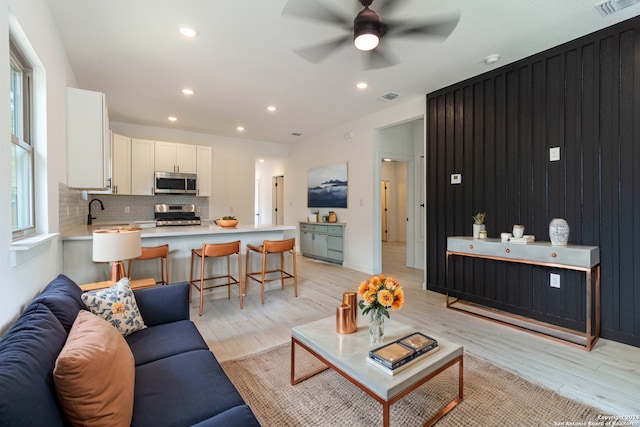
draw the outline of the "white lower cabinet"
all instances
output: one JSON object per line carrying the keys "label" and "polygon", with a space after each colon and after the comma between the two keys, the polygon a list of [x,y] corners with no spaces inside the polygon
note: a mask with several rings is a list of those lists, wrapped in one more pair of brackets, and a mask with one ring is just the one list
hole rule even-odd
{"label": "white lower cabinet", "polygon": [[344,230],[345,224],[336,223],[328,224],[324,224],[300,222],[300,248],[303,256],[305,256],[326,261],[342,264],[344,259]]}

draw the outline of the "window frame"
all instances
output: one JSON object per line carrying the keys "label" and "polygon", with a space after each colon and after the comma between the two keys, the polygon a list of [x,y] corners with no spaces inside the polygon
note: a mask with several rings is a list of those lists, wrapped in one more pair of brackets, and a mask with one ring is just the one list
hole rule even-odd
{"label": "window frame", "polygon": [[21,75],[20,82],[21,86],[19,107],[21,115],[19,121],[16,121],[20,128],[21,135],[15,135],[13,132],[14,118],[11,119],[10,139],[12,144],[16,149],[23,150],[28,154],[30,167],[29,186],[29,224],[25,226],[14,229],[13,222],[13,208],[11,209],[12,213],[12,237],[13,241],[32,235],[36,233],[36,215],[35,160],[35,150],[33,126],[34,120],[33,108],[34,102],[34,93],[33,70],[32,65],[27,61],[19,48],[10,36],[10,70],[11,78],[13,79],[13,69],[17,70]]}

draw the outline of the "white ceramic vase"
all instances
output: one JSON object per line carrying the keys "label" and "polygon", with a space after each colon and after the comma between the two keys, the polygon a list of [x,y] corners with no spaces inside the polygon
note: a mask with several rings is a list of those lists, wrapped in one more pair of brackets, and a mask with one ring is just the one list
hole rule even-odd
{"label": "white ceramic vase", "polygon": [[484,224],[473,224],[473,238],[478,239],[479,237],[479,232],[483,230],[486,230],[486,225]]}
{"label": "white ceramic vase", "polygon": [[550,221],[549,227],[549,237],[552,245],[557,246],[566,246],[568,243],[568,241],[570,230],[569,226],[566,220],[559,218],[555,218]]}

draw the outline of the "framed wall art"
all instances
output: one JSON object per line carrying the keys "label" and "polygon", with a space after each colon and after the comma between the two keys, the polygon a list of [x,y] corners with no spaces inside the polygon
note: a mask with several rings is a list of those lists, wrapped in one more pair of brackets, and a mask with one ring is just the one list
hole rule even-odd
{"label": "framed wall art", "polygon": [[308,169],[308,208],[347,208],[348,171],[347,162],[323,167]]}

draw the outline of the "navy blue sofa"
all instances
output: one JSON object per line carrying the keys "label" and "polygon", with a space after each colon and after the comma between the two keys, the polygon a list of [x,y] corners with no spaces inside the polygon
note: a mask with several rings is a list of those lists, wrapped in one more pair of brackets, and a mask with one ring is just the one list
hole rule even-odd
{"label": "navy blue sofa", "polygon": [[[126,337],[135,361],[135,384],[132,426],[225,426],[249,427],[260,425],[222,369],[195,326],[189,319],[188,285],[183,283],[135,291],[136,301],[147,328]],[[0,426],[69,426],[58,403],[53,378],[53,371],[56,359],[79,310],[86,309],[80,297],[81,289],[66,276],[60,275],[45,287],[42,293],[34,299],[15,323],[0,340]]]}

